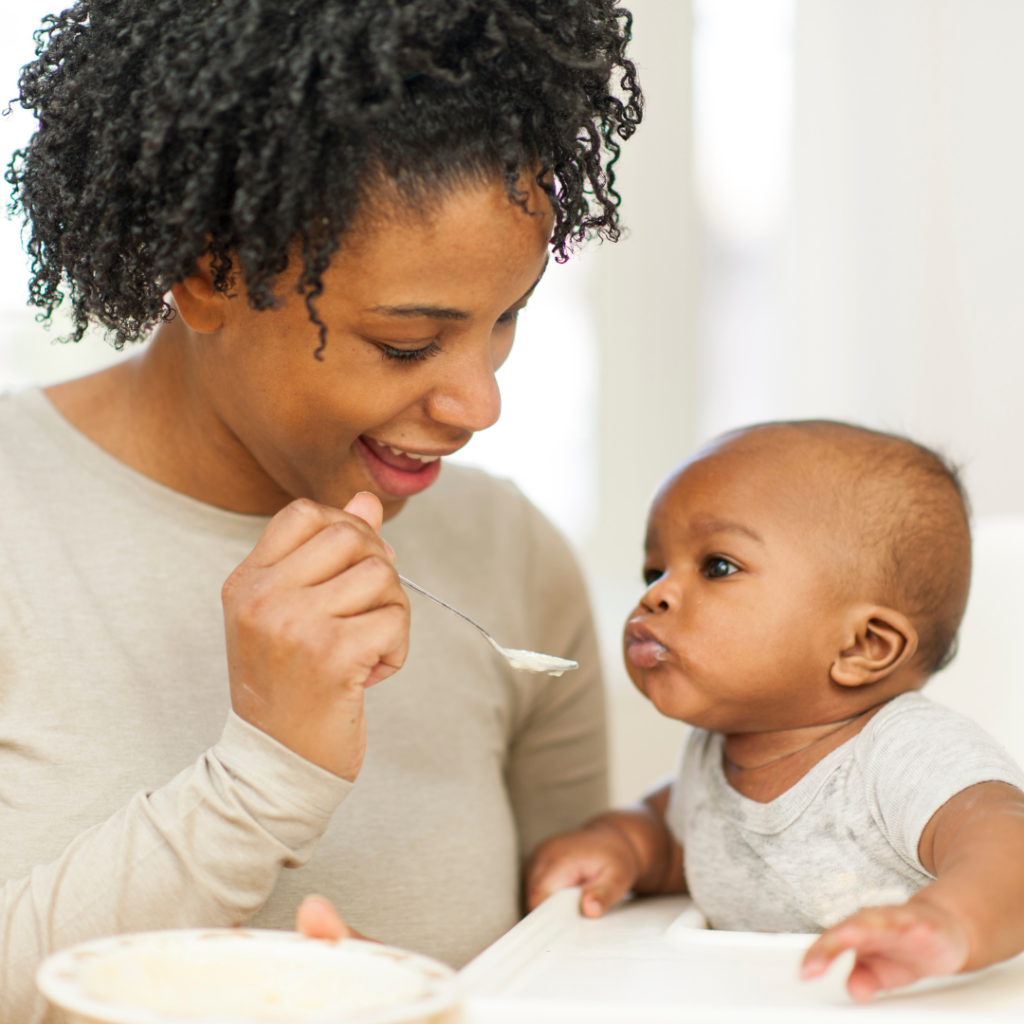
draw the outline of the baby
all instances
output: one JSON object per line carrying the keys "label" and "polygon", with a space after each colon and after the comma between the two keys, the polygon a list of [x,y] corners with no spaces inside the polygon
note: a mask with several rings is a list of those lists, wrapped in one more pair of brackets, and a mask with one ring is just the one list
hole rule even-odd
{"label": "baby", "polygon": [[951,658],[968,593],[972,549],[964,495],[955,474],[932,452],[907,440],[838,423],[796,422],[751,427],[715,441],[670,476],[654,499],[646,536],[645,592],[625,627],[624,642],[628,674],[661,713],[693,725],[678,778],[636,807],[602,815],[580,831],[551,838],[539,848],[528,871],[527,900],[531,908],[556,889],[581,884],[583,913],[596,917],[627,893],[689,893],[715,929],[823,932],[804,957],[802,977],[819,977],[841,951],[856,950],[847,990],[859,1001],[925,976],[978,969],[1024,950],[1024,775],[999,745],[970,721],[927,700],[918,690]]}

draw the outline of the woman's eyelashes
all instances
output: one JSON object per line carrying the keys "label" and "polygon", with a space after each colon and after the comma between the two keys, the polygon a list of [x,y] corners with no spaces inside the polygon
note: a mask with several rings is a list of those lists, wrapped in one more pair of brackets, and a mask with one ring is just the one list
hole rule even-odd
{"label": "woman's eyelashes", "polygon": [[[377,346],[381,351],[383,359],[399,362],[415,362],[424,360],[440,352],[441,348],[435,339],[426,345],[416,349],[400,349],[382,342],[376,342]],[[509,310],[498,318],[497,324],[505,327],[516,324],[519,312],[525,307],[520,307]]]}
{"label": "woman's eyelashes", "polygon": [[438,353],[440,348],[436,341],[432,341],[419,349],[408,350],[395,348],[380,342],[379,347],[383,358],[387,360],[394,360],[400,362],[412,362],[424,360]]}
{"label": "woman's eyelashes", "polygon": [[702,567],[702,574],[709,579],[721,579],[739,572],[739,567],[729,559],[725,557],[717,555],[713,555],[705,560]]}
{"label": "woman's eyelashes", "polygon": [[664,575],[664,569],[654,568],[645,568],[643,572],[643,577],[645,585],[650,586]]}

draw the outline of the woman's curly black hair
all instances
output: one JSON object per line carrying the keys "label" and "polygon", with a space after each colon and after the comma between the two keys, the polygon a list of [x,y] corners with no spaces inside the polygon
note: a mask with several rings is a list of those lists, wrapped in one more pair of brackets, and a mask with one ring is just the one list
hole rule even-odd
{"label": "woman's curly black hair", "polygon": [[16,152],[5,175],[13,190],[11,212],[25,215],[32,266],[30,300],[48,320],[69,291],[76,342],[93,319],[109,330],[118,349],[174,313],[163,299],[170,286],[193,272],[201,255],[211,255],[216,288],[226,290],[238,270],[255,309],[272,306],[274,282],[299,244],[303,269],[298,284],[316,324],[315,300],[322,290],[322,274],[374,182],[389,179],[413,206],[469,181],[502,177],[512,201],[522,201],[517,185],[523,170],[539,168],[538,179],[553,201],[556,219],[552,245],[559,259],[587,236],[619,237],[613,163],[642,116],[642,99],[634,65],[625,55],[632,17],[613,0],[82,0],[61,14],[48,16],[36,34],[37,58],[21,71],[20,101],[40,122],[26,149]]}

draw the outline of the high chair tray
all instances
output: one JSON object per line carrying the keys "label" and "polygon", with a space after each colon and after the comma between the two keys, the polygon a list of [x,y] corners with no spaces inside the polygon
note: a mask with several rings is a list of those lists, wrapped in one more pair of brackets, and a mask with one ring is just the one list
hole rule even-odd
{"label": "high chair tray", "polygon": [[579,889],[556,894],[461,971],[466,998],[460,1010],[445,1019],[445,1024],[691,1024],[885,1024],[964,1022],[1020,1024],[1024,1017],[1024,956],[973,975],[927,982],[865,1005],[855,1005],[844,991],[850,956],[819,982],[799,982],[797,968],[811,936],[776,936],[694,930],[699,921],[688,899],[672,896],[624,902],[599,920],[584,919],[578,912]]}

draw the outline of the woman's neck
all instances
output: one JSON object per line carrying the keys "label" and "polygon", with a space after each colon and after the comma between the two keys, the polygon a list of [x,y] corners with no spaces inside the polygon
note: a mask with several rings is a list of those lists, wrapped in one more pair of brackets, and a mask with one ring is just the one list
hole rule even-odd
{"label": "woman's neck", "polygon": [[831,752],[860,732],[882,705],[876,705],[857,715],[816,725],[778,731],[726,735],[723,747],[724,769],[729,784],[744,796],[759,802],[769,802],[788,790]]}
{"label": "woman's neck", "polygon": [[118,460],[159,483],[208,504],[243,513],[272,514],[292,500],[264,471],[204,400],[182,360],[187,359],[186,339],[171,336],[180,332],[180,319],[160,325],[144,350],[131,359],[95,374],[46,388],[46,394],[61,414],[78,430]]}

